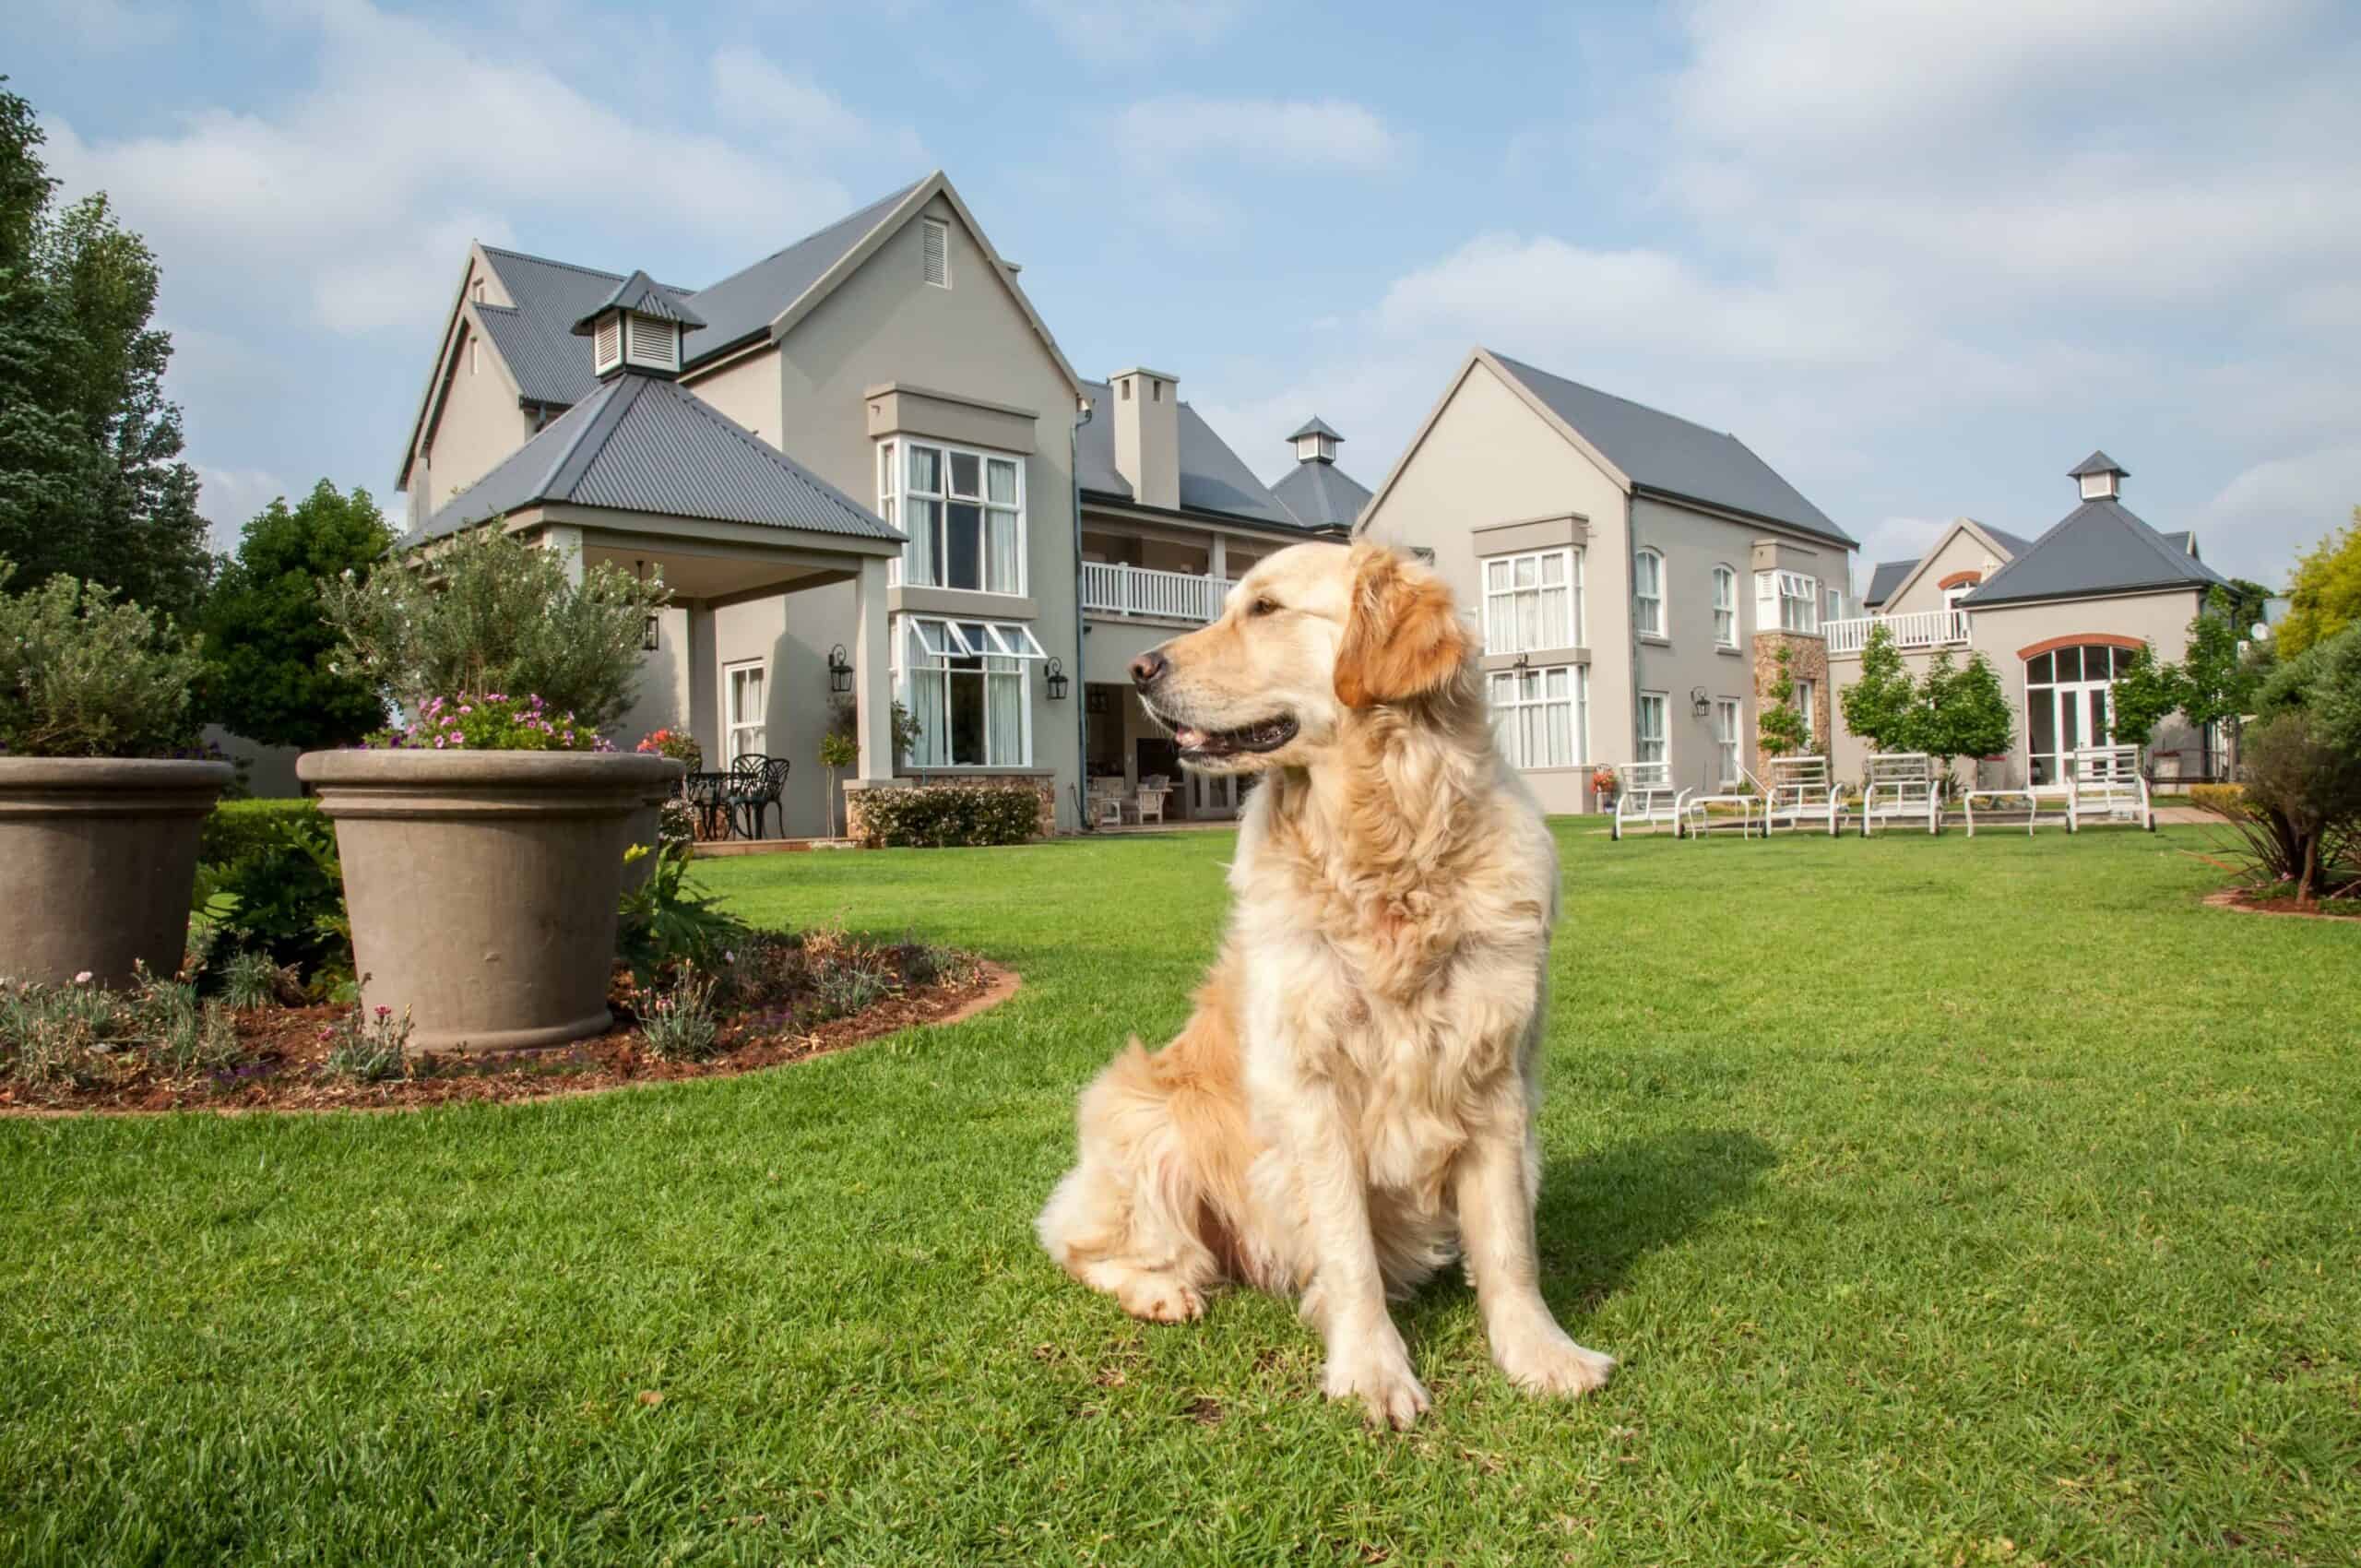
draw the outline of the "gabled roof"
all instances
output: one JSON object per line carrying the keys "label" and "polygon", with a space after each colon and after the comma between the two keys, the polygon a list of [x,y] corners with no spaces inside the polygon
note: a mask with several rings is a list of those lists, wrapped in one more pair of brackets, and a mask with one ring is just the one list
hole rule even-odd
{"label": "gabled roof", "polygon": [[[514,304],[508,307],[479,303],[471,306],[505,362],[524,401],[560,408],[568,407],[589,396],[598,385],[591,357],[574,337],[575,324],[592,314],[632,280],[625,276],[484,245],[483,254]],[[682,290],[663,290],[677,298]]]}
{"label": "gabled roof", "polygon": [[2171,548],[2195,557],[2199,554],[2196,536],[2192,531],[2182,530],[2166,532],[2160,531],[2159,536]]}
{"label": "gabled roof", "polygon": [[676,322],[688,328],[703,327],[705,321],[676,296],[655,283],[645,271],[635,270],[603,301],[572,325],[572,333],[580,336],[591,335],[598,316],[614,310],[629,311]]}
{"label": "gabled roof", "polygon": [[684,346],[684,364],[692,365],[766,331],[789,306],[822,279],[929,180],[920,180],[900,188],[698,291],[694,297],[705,321],[700,330],[689,334]]}
{"label": "gabled roof", "polygon": [[1284,439],[1290,442],[1311,435],[1322,435],[1339,442],[1345,439],[1315,415]]}
{"label": "gabled roof", "polygon": [[[1270,491],[1185,399],[1177,404],[1179,497],[1182,509],[1223,514],[1241,521],[1295,529],[1303,527],[1295,514]],[[1077,433],[1077,482],[1084,493],[1128,504],[1134,500],[1133,488],[1115,465],[1111,388],[1105,383],[1085,382],[1084,393],[1101,412]]]}
{"label": "gabled roof", "polygon": [[[1999,559],[2003,566],[2032,547],[2019,536],[1987,527],[1974,518],[1960,516],[1945,528],[1929,549],[1914,562],[1881,564],[1872,575],[1870,596],[1864,600],[1865,608],[1883,605],[1906,593],[1923,573],[1927,572],[1958,535],[1964,532],[1989,553]],[[1887,576],[1888,565],[1900,568],[1894,576]]]}
{"label": "gabled roof", "polygon": [[1328,461],[1315,460],[1299,462],[1272,487],[1272,492],[1298,519],[1307,527],[1349,528],[1370,497],[1371,492]]}
{"label": "gabled roof", "polygon": [[2173,588],[2204,589],[2224,580],[2186,548],[2177,548],[2118,502],[2105,498],[2085,502],[1962,601],[1966,608],[1982,609],[2005,604]]}
{"label": "gabled roof", "polygon": [[1869,583],[1863,597],[1864,607],[1873,609],[1889,601],[1918,564],[1918,558],[1878,563],[1874,567]]}
{"label": "gabled roof", "polygon": [[449,500],[407,543],[439,537],[535,504],[563,503],[679,517],[788,528],[896,542],[904,537],[863,506],[670,379],[625,374],[611,377],[470,487]]}
{"label": "gabled roof", "polygon": [[2069,471],[2069,476],[2078,478],[2098,474],[2114,473],[2129,476],[2129,472],[2101,450],[2094,450],[2093,454]]}

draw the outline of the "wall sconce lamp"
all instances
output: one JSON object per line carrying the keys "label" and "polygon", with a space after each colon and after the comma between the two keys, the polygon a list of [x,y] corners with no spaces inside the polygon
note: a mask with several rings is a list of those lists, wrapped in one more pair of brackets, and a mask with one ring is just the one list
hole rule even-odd
{"label": "wall sconce lamp", "polygon": [[1044,666],[1046,689],[1049,699],[1052,701],[1063,700],[1067,695],[1070,683],[1068,678],[1062,671],[1061,660],[1053,656],[1049,659]]}
{"label": "wall sconce lamp", "polygon": [[829,689],[834,694],[841,695],[851,692],[852,665],[842,644],[833,646],[827,658],[826,667],[829,678]]}
{"label": "wall sconce lamp", "polygon": [[1704,687],[1700,686],[1692,688],[1691,695],[1693,716],[1702,719],[1707,717],[1711,710],[1711,700]]}

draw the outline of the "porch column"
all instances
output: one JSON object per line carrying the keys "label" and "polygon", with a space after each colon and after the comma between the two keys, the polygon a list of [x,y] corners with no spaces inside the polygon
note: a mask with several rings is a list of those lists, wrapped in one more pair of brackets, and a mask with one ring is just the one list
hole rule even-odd
{"label": "porch column", "polygon": [[583,584],[585,574],[582,530],[577,527],[557,525],[545,528],[542,531],[543,546],[557,552],[567,565],[567,576],[572,585],[578,588]]}
{"label": "porch column", "polygon": [[1209,576],[1217,580],[1227,578],[1226,536],[1217,532],[1213,535],[1210,549]]}
{"label": "porch column", "polygon": [[856,645],[852,656],[856,668],[854,696],[860,778],[864,780],[887,780],[894,776],[891,722],[892,690],[887,610],[887,563],[884,557],[863,557],[857,583]]}

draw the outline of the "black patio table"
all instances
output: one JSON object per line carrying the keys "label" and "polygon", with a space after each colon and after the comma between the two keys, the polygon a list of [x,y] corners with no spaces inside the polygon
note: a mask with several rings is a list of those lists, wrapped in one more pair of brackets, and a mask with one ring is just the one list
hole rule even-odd
{"label": "black patio table", "polygon": [[721,839],[730,836],[729,791],[731,784],[730,772],[688,772],[682,781],[682,796],[697,814],[697,837],[703,840]]}

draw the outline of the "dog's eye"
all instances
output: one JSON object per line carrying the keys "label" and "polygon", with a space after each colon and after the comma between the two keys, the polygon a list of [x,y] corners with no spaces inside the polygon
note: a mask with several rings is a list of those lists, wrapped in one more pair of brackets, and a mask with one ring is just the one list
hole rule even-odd
{"label": "dog's eye", "polygon": [[1248,615],[1259,617],[1270,615],[1280,612],[1283,607],[1275,600],[1266,596],[1255,598],[1248,609]]}

